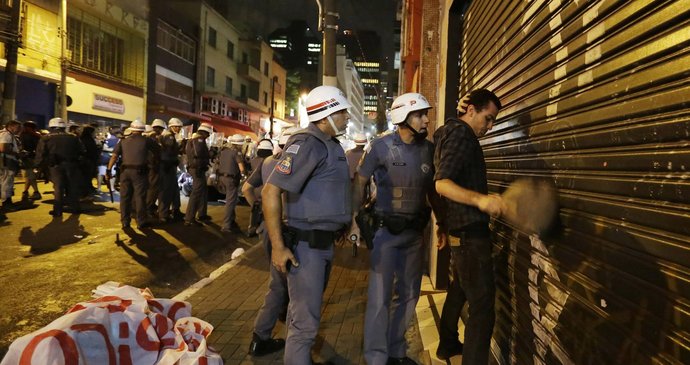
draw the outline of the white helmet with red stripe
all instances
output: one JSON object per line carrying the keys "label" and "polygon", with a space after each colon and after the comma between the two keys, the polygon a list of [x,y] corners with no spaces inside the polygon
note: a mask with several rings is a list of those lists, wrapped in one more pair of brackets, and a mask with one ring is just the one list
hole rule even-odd
{"label": "white helmet with red stripe", "polygon": [[432,108],[424,96],[418,93],[406,93],[399,96],[393,101],[390,112],[390,116],[393,124],[400,124],[406,121],[408,114],[414,111],[423,110]]}
{"label": "white helmet with red stripe", "polygon": [[351,107],[351,105],[342,91],[336,87],[330,86],[319,86],[310,91],[306,99],[306,108],[309,122],[315,122],[323,119],[334,113]]}

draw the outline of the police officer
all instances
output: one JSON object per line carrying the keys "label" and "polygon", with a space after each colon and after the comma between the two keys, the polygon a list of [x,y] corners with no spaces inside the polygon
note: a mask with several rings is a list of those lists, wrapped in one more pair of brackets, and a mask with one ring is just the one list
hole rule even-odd
{"label": "police officer", "polygon": [[161,138],[163,132],[166,128],[166,123],[162,120],[157,118],[152,121],[151,127],[151,131],[147,136],[154,141],[155,148],[154,153],[150,155],[149,163],[148,184],[146,199],[146,204],[149,215],[153,217],[157,215],[157,210],[156,202],[159,196],[161,190],[160,175]]}
{"label": "police officer", "polygon": [[[342,91],[333,86],[320,86],[310,91],[306,101],[309,126],[290,138],[282,155],[263,189],[262,202],[266,225],[272,246],[272,263],[280,272],[287,273],[289,295],[291,299],[288,316],[288,327],[284,359],[285,365],[300,364],[311,364],[310,354],[319,326],[323,291],[326,286],[333,256],[333,243],[340,236],[339,232],[351,222],[350,182],[347,162],[343,149],[334,137],[344,134],[349,116],[347,108],[351,106]],[[282,203],[280,194],[286,192],[286,227],[281,227]]]}
{"label": "police officer", "polygon": [[[37,178],[34,169],[35,165],[36,149],[41,137],[40,133],[38,132],[36,123],[32,121],[26,121],[23,125],[23,129],[19,137],[20,138],[23,155],[22,158],[24,172],[26,178],[22,195],[22,200],[26,200],[30,199],[35,200],[39,200],[42,198],[37,185]],[[33,188],[33,194],[29,196],[29,187]]]}
{"label": "police officer", "polygon": [[136,120],[129,125],[130,135],[120,140],[113,150],[106,172],[110,178],[110,173],[119,156],[121,158],[120,173],[120,208],[122,228],[129,228],[133,203],[138,228],[145,228],[149,226],[146,213],[146,196],[148,181],[148,162],[151,154],[155,152],[156,148],[154,141],[142,135],[145,130],[145,126],[143,122]]}
{"label": "police officer", "polygon": [[[284,339],[274,339],[270,337],[278,318],[285,318],[289,299],[286,276],[271,265],[269,270],[270,274],[270,279],[262,307],[258,311],[254,326],[253,337],[250,344],[249,353],[253,356],[261,356],[278,351],[284,347],[285,343]],[[281,156],[281,151],[274,155],[270,155],[261,161],[244,184],[242,191],[249,204],[252,205],[252,214],[255,206],[261,203],[261,197],[256,195],[255,191],[261,189],[267,180]],[[284,130],[279,139],[279,147],[282,149],[290,136],[300,128],[291,127]],[[261,156],[273,146],[270,140],[260,140],[257,149],[257,155]],[[263,230],[263,242],[269,261],[271,257],[271,244],[267,232]]]}
{"label": "police officer", "polygon": [[355,147],[345,152],[348,162],[351,180],[353,180],[355,176],[356,170],[361,158],[364,153],[364,147],[367,143],[367,139],[366,135],[360,132],[356,132],[358,133],[354,133],[353,138],[355,145]]}
{"label": "police officer", "polygon": [[202,224],[196,219],[204,217],[206,211],[207,183],[205,174],[208,169],[210,161],[210,157],[209,150],[206,143],[206,139],[213,133],[213,127],[207,123],[202,123],[193,137],[186,143],[186,156],[188,165],[188,169],[193,178],[193,182],[192,191],[190,195],[185,216],[185,225],[198,225]]}
{"label": "police officer", "polygon": [[433,184],[433,144],[426,139],[429,120],[426,113],[432,107],[420,93],[406,93],[395,99],[390,112],[392,122],[398,126],[397,130],[374,140],[359,164],[353,206],[361,206],[364,189],[372,175],[378,191],[374,207],[377,224],[370,259],[369,281],[364,330],[364,357],[368,365],[403,364],[416,364],[406,354],[407,346],[404,335],[408,324],[413,316],[420,292],[423,254],[422,243],[422,233],[430,218],[431,209],[427,206],[427,197],[436,211],[439,207]]}
{"label": "police officer", "polygon": [[[242,187],[242,192],[245,198],[249,203],[251,207],[250,219],[247,234],[248,237],[252,237],[256,235],[256,231],[263,218],[261,211],[260,198],[260,191],[263,184],[263,180],[259,180],[262,182],[256,187],[246,183],[252,175],[261,177],[260,175],[263,163],[265,159],[272,156],[273,152],[273,143],[268,139],[261,139],[257,145],[256,155],[249,163],[251,167],[251,174],[247,179]],[[255,198],[258,194],[259,198]]]}
{"label": "police officer", "polygon": [[19,141],[17,137],[22,128],[22,123],[16,120],[12,120],[7,123],[4,129],[0,130],[0,193],[2,209],[7,211],[15,209],[11,199],[14,191],[14,178],[20,167],[19,160],[20,152]]}
{"label": "police officer", "polygon": [[161,147],[159,177],[160,185],[160,190],[158,198],[158,216],[161,221],[171,221],[175,219],[181,219],[180,206],[179,187],[177,183],[177,167],[179,163],[179,158],[178,158],[180,147],[175,136],[180,132],[183,123],[177,118],[171,118],[168,123],[168,129],[162,132],[159,141]]}
{"label": "police officer", "polygon": [[80,211],[79,203],[80,189],[82,182],[79,161],[85,153],[85,149],[78,137],[65,131],[65,122],[60,118],[51,118],[48,124],[51,133],[42,137],[38,144],[36,152],[36,165],[48,169],[49,175],[54,187],[54,201],[53,210],[49,213],[54,217],[61,217],[63,212],[63,196],[67,195],[67,202],[76,214]]}
{"label": "police officer", "polygon": [[245,174],[245,167],[241,149],[244,144],[244,136],[240,134],[236,134],[227,138],[227,144],[231,145],[223,148],[219,155],[218,166],[216,174],[225,188],[226,195],[225,197],[224,218],[221,231],[237,233],[242,232],[235,220],[235,208],[237,203],[238,195],[239,183],[241,176]]}

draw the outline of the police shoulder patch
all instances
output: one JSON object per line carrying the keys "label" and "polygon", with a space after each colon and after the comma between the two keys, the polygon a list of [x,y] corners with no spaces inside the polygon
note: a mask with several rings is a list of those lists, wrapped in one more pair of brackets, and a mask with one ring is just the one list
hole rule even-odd
{"label": "police shoulder patch", "polygon": [[290,156],[286,156],[285,158],[281,160],[278,164],[277,163],[275,169],[278,173],[285,174],[289,174],[291,173],[292,165],[292,157]]}
{"label": "police shoulder patch", "polygon": [[286,149],[286,153],[288,153],[297,154],[299,150],[300,146],[301,145],[293,144]]}

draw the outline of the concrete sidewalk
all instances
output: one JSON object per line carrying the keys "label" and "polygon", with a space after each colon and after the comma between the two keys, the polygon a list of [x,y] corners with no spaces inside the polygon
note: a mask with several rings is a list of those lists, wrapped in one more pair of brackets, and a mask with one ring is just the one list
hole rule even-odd
{"label": "concrete sidewalk", "polygon": [[[250,249],[231,267],[187,299],[192,305],[194,315],[211,323],[215,328],[210,338],[210,345],[220,352],[226,364],[282,364],[283,351],[263,357],[253,358],[247,354],[252,335],[254,319],[263,302],[268,283],[268,274],[269,262],[261,244]],[[337,364],[365,364],[362,354],[364,318],[368,280],[368,251],[360,248],[357,257],[352,257],[351,246],[336,248],[334,262],[328,286],[324,294],[322,318],[318,336],[312,354],[315,361],[329,360]],[[410,346],[407,354],[421,364],[430,364],[430,359],[423,346],[416,321],[408,329],[407,335]],[[277,338],[285,338],[286,327],[279,321],[273,336]]]}

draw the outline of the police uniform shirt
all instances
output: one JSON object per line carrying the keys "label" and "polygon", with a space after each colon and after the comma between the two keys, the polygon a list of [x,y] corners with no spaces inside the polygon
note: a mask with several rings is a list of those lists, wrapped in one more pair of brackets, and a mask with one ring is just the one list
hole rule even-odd
{"label": "police uniform shirt", "polygon": [[257,188],[263,185],[263,181],[261,171],[261,166],[258,166],[258,168],[255,168],[247,179],[246,182],[247,183],[252,186],[252,187]]}
{"label": "police uniform shirt", "polygon": [[[294,137],[291,137],[279,161],[276,165],[272,173],[267,182],[268,182],[286,191],[294,193],[299,193],[303,188],[313,173],[321,163],[328,155],[327,149],[321,141],[311,138],[301,141],[290,142],[294,141]],[[321,131],[314,124],[310,124],[308,128],[314,130],[326,136],[325,139],[332,138]]]}
{"label": "police uniform shirt", "polygon": [[[419,197],[421,204],[425,201],[427,192],[432,188],[434,172],[433,159],[433,144],[426,140],[409,144],[403,142],[398,133],[392,133],[374,140],[371,144],[369,149],[362,158],[357,171],[359,176],[368,179],[373,175],[377,186],[377,197],[376,206],[378,210],[388,213],[393,212],[392,201],[395,195],[393,191],[394,187],[421,187],[422,193]],[[397,181],[393,181],[392,176],[396,176]]]}
{"label": "police uniform shirt", "polygon": [[[298,134],[291,136],[277,164],[266,182],[274,185],[288,192],[288,204],[287,208],[289,224],[300,229],[311,229],[334,230],[340,229],[346,222],[345,216],[351,216],[349,201],[350,197],[350,182],[347,161],[341,146],[330,136],[321,131],[315,124],[311,124],[306,128],[320,138],[312,135],[305,138]],[[316,219],[309,223],[292,218],[291,206],[300,206],[316,216],[318,212],[311,211],[314,208],[304,208],[308,205],[313,206],[318,202],[322,204],[325,211],[337,209],[336,206],[341,205],[343,210],[334,217],[323,215],[316,223]],[[312,196],[306,196],[303,192],[309,183],[316,183],[317,177],[335,179],[328,186],[316,187],[312,190]],[[343,165],[340,172],[329,172],[328,151],[327,143],[337,143],[331,149],[335,155],[330,157]],[[342,192],[337,188],[338,183],[342,184]],[[328,205],[327,200],[331,200],[332,206]]]}

